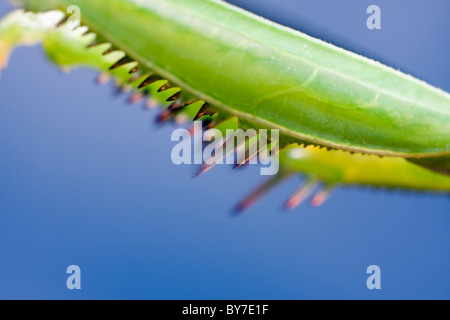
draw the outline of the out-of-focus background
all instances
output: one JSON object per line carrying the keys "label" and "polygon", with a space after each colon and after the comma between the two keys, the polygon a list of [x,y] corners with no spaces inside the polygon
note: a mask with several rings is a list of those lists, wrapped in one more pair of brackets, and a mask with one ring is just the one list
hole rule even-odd
{"label": "out-of-focus background", "polygon": [[[77,70],[64,75],[46,60],[39,47],[17,49],[0,79],[0,298],[47,299],[309,299],[337,299],[450,298],[450,202],[448,196],[355,188],[341,188],[322,207],[313,208],[306,204],[291,212],[283,212],[281,205],[300,180],[293,179],[276,189],[249,211],[237,218],[230,216],[230,209],[246,194],[263,180],[256,165],[237,171],[222,165],[196,179],[191,178],[196,167],[176,166],[170,161],[172,124],[159,128],[152,123],[157,111],[144,111],[142,107],[127,105],[125,96],[115,97],[112,85],[98,86],[93,82],[97,74],[88,70]],[[450,1],[376,0],[317,1],[287,0],[232,0],[231,2],[270,19],[398,68],[450,92],[450,18]],[[372,4],[380,5],[382,14],[382,30],[371,31],[366,28],[366,8]],[[66,268],[73,264],[82,267],[82,290],[69,291],[66,287]],[[380,266],[382,273],[382,290],[369,291],[366,286],[366,267],[374,264]],[[0,16],[13,9],[6,1],[0,1]]]}

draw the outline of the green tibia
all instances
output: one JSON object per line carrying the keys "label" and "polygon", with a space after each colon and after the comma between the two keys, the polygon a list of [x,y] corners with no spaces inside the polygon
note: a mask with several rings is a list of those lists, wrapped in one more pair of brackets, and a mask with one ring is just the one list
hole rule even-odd
{"label": "green tibia", "polygon": [[321,148],[310,146],[303,148],[296,146],[288,146],[280,155],[280,165],[285,171],[305,172],[310,176],[321,180],[330,185],[340,184],[353,185],[365,185],[377,187],[411,189],[450,192],[450,177],[436,173],[413,164],[402,158],[384,157],[380,157],[375,155],[353,154],[345,151],[337,150],[328,150]]}
{"label": "green tibia", "polygon": [[[137,65],[133,61],[113,70],[109,68],[125,55],[122,51],[112,51],[107,54],[103,54],[111,45],[103,44],[88,49],[88,45],[94,40],[95,35],[87,33],[87,29],[82,27],[72,30],[66,24],[56,27],[63,16],[61,12],[55,12],[44,14],[25,13],[18,11],[11,14],[0,23],[0,44],[4,44],[0,50],[0,54],[6,55],[15,45],[42,42],[46,52],[53,62],[64,68],[72,68],[78,66],[93,68],[103,74],[108,74],[120,82],[136,92],[147,92],[167,107],[170,103],[165,100],[180,89],[174,88],[163,91],[158,91],[167,81],[163,80],[157,81],[147,87],[138,89],[139,84],[148,76],[145,70],[140,74],[134,75],[129,72]],[[359,184],[377,187],[385,187],[450,192],[450,177],[438,174],[415,165],[402,158],[382,157],[372,155],[350,154],[349,152],[334,150],[328,151],[323,148],[292,145],[280,152],[281,174],[296,172],[305,174],[313,179],[318,179],[329,185],[344,184],[352,185]],[[216,128],[224,132],[228,129],[236,129],[238,125],[237,117],[233,116],[216,124]],[[192,118],[203,105],[203,101],[198,101],[182,111]],[[130,82],[133,77],[138,78]]]}
{"label": "green tibia", "polygon": [[439,156],[450,154],[450,95],[421,81],[376,62],[268,21],[221,1],[207,0],[60,0],[50,1],[22,0],[24,7],[36,10],[55,8],[66,10],[69,5],[79,5],[83,22],[143,65],[150,67],[160,75],[224,112],[237,115],[242,121],[254,123],[262,127],[281,129],[281,134],[300,141],[356,152],[411,158]]}

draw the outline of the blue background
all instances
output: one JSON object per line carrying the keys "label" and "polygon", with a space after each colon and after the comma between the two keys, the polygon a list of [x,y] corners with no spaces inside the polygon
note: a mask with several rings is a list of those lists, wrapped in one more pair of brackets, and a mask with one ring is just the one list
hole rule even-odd
{"label": "blue background", "polygon": [[[291,212],[284,212],[280,206],[300,181],[295,179],[288,181],[239,218],[230,216],[230,209],[247,193],[263,180],[256,166],[236,171],[221,165],[197,179],[191,179],[194,167],[173,165],[170,159],[172,124],[159,128],[152,123],[157,111],[144,111],[142,107],[127,105],[125,96],[114,97],[112,85],[98,86],[94,84],[95,73],[88,70],[76,70],[64,76],[46,60],[39,47],[15,50],[8,69],[2,73],[0,80],[0,298],[51,299],[289,299],[335,299],[450,298],[450,204],[448,196],[397,191],[381,191],[365,188],[341,188],[321,208],[313,208],[306,204]],[[449,1],[355,1],[233,0],[236,4],[281,23],[401,69],[450,92]],[[369,31],[366,27],[366,7],[377,3],[382,9],[382,31]],[[382,290],[372,292],[366,288],[366,268],[374,263],[382,269]],[[82,269],[82,291],[71,291],[66,288],[66,268],[74,263]],[[0,7],[1,16],[12,8],[2,0]]]}

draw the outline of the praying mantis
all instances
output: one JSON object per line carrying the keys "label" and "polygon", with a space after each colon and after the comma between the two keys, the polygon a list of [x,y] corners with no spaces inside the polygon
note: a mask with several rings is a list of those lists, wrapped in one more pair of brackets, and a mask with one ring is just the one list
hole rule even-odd
{"label": "praying mantis", "polygon": [[[151,96],[151,105],[156,100],[162,108],[159,120],[190,118],[201,119],[206,127],[235,128],[278,129],[280,133],[280,172],[239,203],[236,209],[245,210],[270,188],[293,174],[302,173],[308,177],[285,204],[288,209],[296,207],[312,194],[320,183],[325,187],[312,197],[311,204],[322,204],[335,186],[359,184],[372,186],[446,192],[450,192],[450,94],[374,61],[269,21],[222,1],[212,0],[108,0],[16,0],[22,7],[33,12],[17,11],[4,18],[0,25],[0,66],[5,65],[9,53],[16,45],[40,42],[51,60],[63,68],[85,66],[100,71],[102,82],[111,77],[125,89],[133,92],[132,103]],[[67,9],[74,6],[81,11],[81,26],[68,23]]]}

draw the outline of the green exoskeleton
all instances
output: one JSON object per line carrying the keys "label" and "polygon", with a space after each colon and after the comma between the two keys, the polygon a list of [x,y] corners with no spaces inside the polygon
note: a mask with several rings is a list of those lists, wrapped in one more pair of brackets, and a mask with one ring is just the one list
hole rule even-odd
{"label": "green exoskeleton", "polygon": [[160,118],[169,118],[181,114],[205,118],[215,114],[210,126],[280,129],[281,146],[290,145],[280,153],[281,173],[238,206],[243,209],[274,183],[295,172],[305,172],[310,178],[287,203],[287,207],[294,207],[313,191],[317,182],[325,182],[326,188],[312,199],[316,205],[324,200],[332,186],[343,184],[359,184],[427,190],[450,191],[450,157],[450,95],[419,80],[376,62],[266,20],[222,1],[212,0],[39,0],[15,0],[26,9],[38,12],[57,9],[66,12],[68,7],[75,5],[81,9],[81,22],[94,33],[83,27],[69,28],[63,21],[63,13],[39,14],[16,12],[0,23],[0,66],[14,44],[41,41],[50,58],[63,67],[84,65],[114,77],[124,86],[134,91],[134,101],[149,94],[160,100],[165,108]]}

